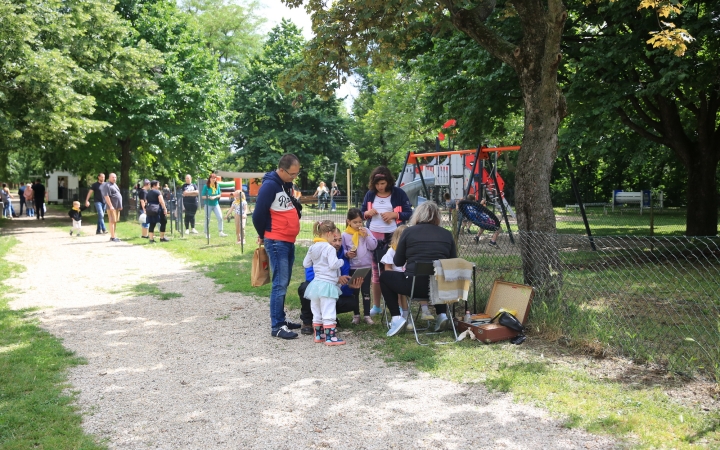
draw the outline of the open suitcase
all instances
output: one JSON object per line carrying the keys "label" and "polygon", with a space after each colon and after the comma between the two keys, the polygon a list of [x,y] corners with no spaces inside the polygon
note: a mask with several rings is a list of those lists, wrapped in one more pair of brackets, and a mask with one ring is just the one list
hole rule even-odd
{"label": "open suitcase", "polygon": [[[528,317],[533,296],[534,296],[534,289],[530,286],[502,281],[497,279],[494,283],[484,314],[492,318],[495,316],[502,307],[507,311],[516,311],[516,318],[524,325]],[[456,326],[459,332],[470,329],[479,341],[487,344],[505,340],[509,340],[519,335],[518,332],[499,324],[495,323],[480,325],[475,325],[460,321],[456,321]]]}

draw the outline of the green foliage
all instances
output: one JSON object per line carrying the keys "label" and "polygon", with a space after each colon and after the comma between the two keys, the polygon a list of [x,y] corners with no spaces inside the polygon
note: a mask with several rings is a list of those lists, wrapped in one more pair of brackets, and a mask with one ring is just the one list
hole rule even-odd
{"label": "green foliage", "polygon": [[356,188],[365,189],[370,172],[378,165],[388,166],[394,172],[400,172],[408,151],[426,151],[434,149],[435,130],[430,126],[423,124],[424,113],[423,102],[426,86],[419,77],[413,74],[406,75],[396,70],[370,71],[362,79],[361,90],[353,105],[353,119],[348,129],[348,134],[358,158],[354,159],[354,175]]}
{"label": "green foliage", "polygon": [[305,43],[299,29],[292,23],[285,20],[272,30],[261,55],[251,60],[248,73],[239,80],[236,90],[235,105],[237,112],[235,142],[237,149],[231,160],[245,170],[267,171],[275,168],[280,155],[289,152],[297,155],[303,167],[300,181],[306,186],[309,179],[316,179],[330,163],[339,162],[346,143],[344,128],[346,120],[340,113],[340,102],[334,98],[325,100],[307,90],[286,92],[279,84],[279,79],[283,73],[298,64],[302,57],[301,52]]}
{"label": "green foliage", "polygon": [[258,30],[266,20],[254,14],[260,7],[259,1],[253,0],[241,5],[225,0],[184,0],[180,2],[182,9],[195,16],[203,35],[204,39],[213,51],[220,65],[221,71],[225,72],[229,79],[234,79],[246,72],[248,60],[260,52],[262,45],[262,37]]}
{"label": "green foliage", "polygon": [[[63,391],[67,386],[67,369],[84,362],[71,352],[63,348],[59,340],[40,328],[36,320],[28,319],[28,310],[13,310],[9,308],[7,298],[0,296],[0,449],[48,448],[59,449],[102,449],[91,436],[84,434],[81,425],[81,416],[73,404],[74,398]],[[13,238],[0,237],[0,273],[5,280],[21,269],[6,260],[5,255],[18,241]]]}

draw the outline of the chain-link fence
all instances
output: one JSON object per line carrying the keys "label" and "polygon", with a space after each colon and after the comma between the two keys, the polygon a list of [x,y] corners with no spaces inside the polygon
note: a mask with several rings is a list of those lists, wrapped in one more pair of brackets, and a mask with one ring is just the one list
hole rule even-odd
{"label": "chain-link fence", "polygon": [[[476,239],[476,235],[462,232],[457,235],[459,256],[477,264],[476,308],[482,310],[496,278],[524,284],[530,277],[537,292],[531,311],[531,324],[535,330],[584,347],[598,354],[619,351],[639,361],[660,364],[672,370],[689,374],[704,373],[720,379],[720,238],[608,236],[590,238],[577,235],[547,235],[535,233],[514,233],[514,245],[507,234],[499,235],[496,246],[490,245],[491,237],[488,232]],[[539,266],[548,268],[538,274],[524,273],[521,248],[531,248],[535,257],[543,258]]]}

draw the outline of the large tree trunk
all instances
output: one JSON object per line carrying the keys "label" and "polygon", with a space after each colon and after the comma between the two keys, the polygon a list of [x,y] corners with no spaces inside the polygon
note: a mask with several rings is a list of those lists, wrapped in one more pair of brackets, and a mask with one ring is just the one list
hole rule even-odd
{"label": "large tree trunk", "polygon": [[687,190],[686,236],[715,236],[718,232],[717,172],[718,159],[713,148],[697,148],[696,156],[690,159],[686,165],[688,171]]}
{"label": "large tree trunk", "polygon": [[519,239],[525,282],[551,296],[558,290],[561,280],[554,213],[549,189],[551,173],[557,153],[559,124],[566,114],[565,100],[558,86],[557,77],[558,66],[561,59],[560,46],[564,24],[567,17],[566,10],[561,0],[518,0],[513,2],[522,26],[523,36],[519,46],[515,47],[490,30],[484,23],[495,5],[495,0],[487,0],[472,10],[458,10],[453,13],[453,22],[457,28],[472,38],[492,54],[515,69],[523,95],[524,103],[524,133],[516,170],[516,211],[521,235]]}
{"label": "large tree trunk", "polygon": [[130,171],[132,163],[131,138],[127,138],[122,140],[117,140],[121,148],[121,159],[120,180],[119,184],[123,198],[123,209],[121,212],[121,219],[127,219],[129,215],[130,197],[129,193],[130,191]]}

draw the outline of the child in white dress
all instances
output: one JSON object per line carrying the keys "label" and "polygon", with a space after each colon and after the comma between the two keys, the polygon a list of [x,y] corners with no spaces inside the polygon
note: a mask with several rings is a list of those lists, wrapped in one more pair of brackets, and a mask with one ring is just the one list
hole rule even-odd
{"label": "child in white dress", "polygon": [[306,288],[305,298],[309,299],[313,318],[313,325],[315,332],[314,342],[330,346],[343,345],[345,341],[336,336],[336,302],[341,293],[338,282],[341,275],[340,270],[345,262],[337,257],[337,251],[330,243],[334,238],[336,227],[332,221],[327,220],[313,224],[314,242],[309,248],[303,262],[305,268],[313,267],[315,277]]}

